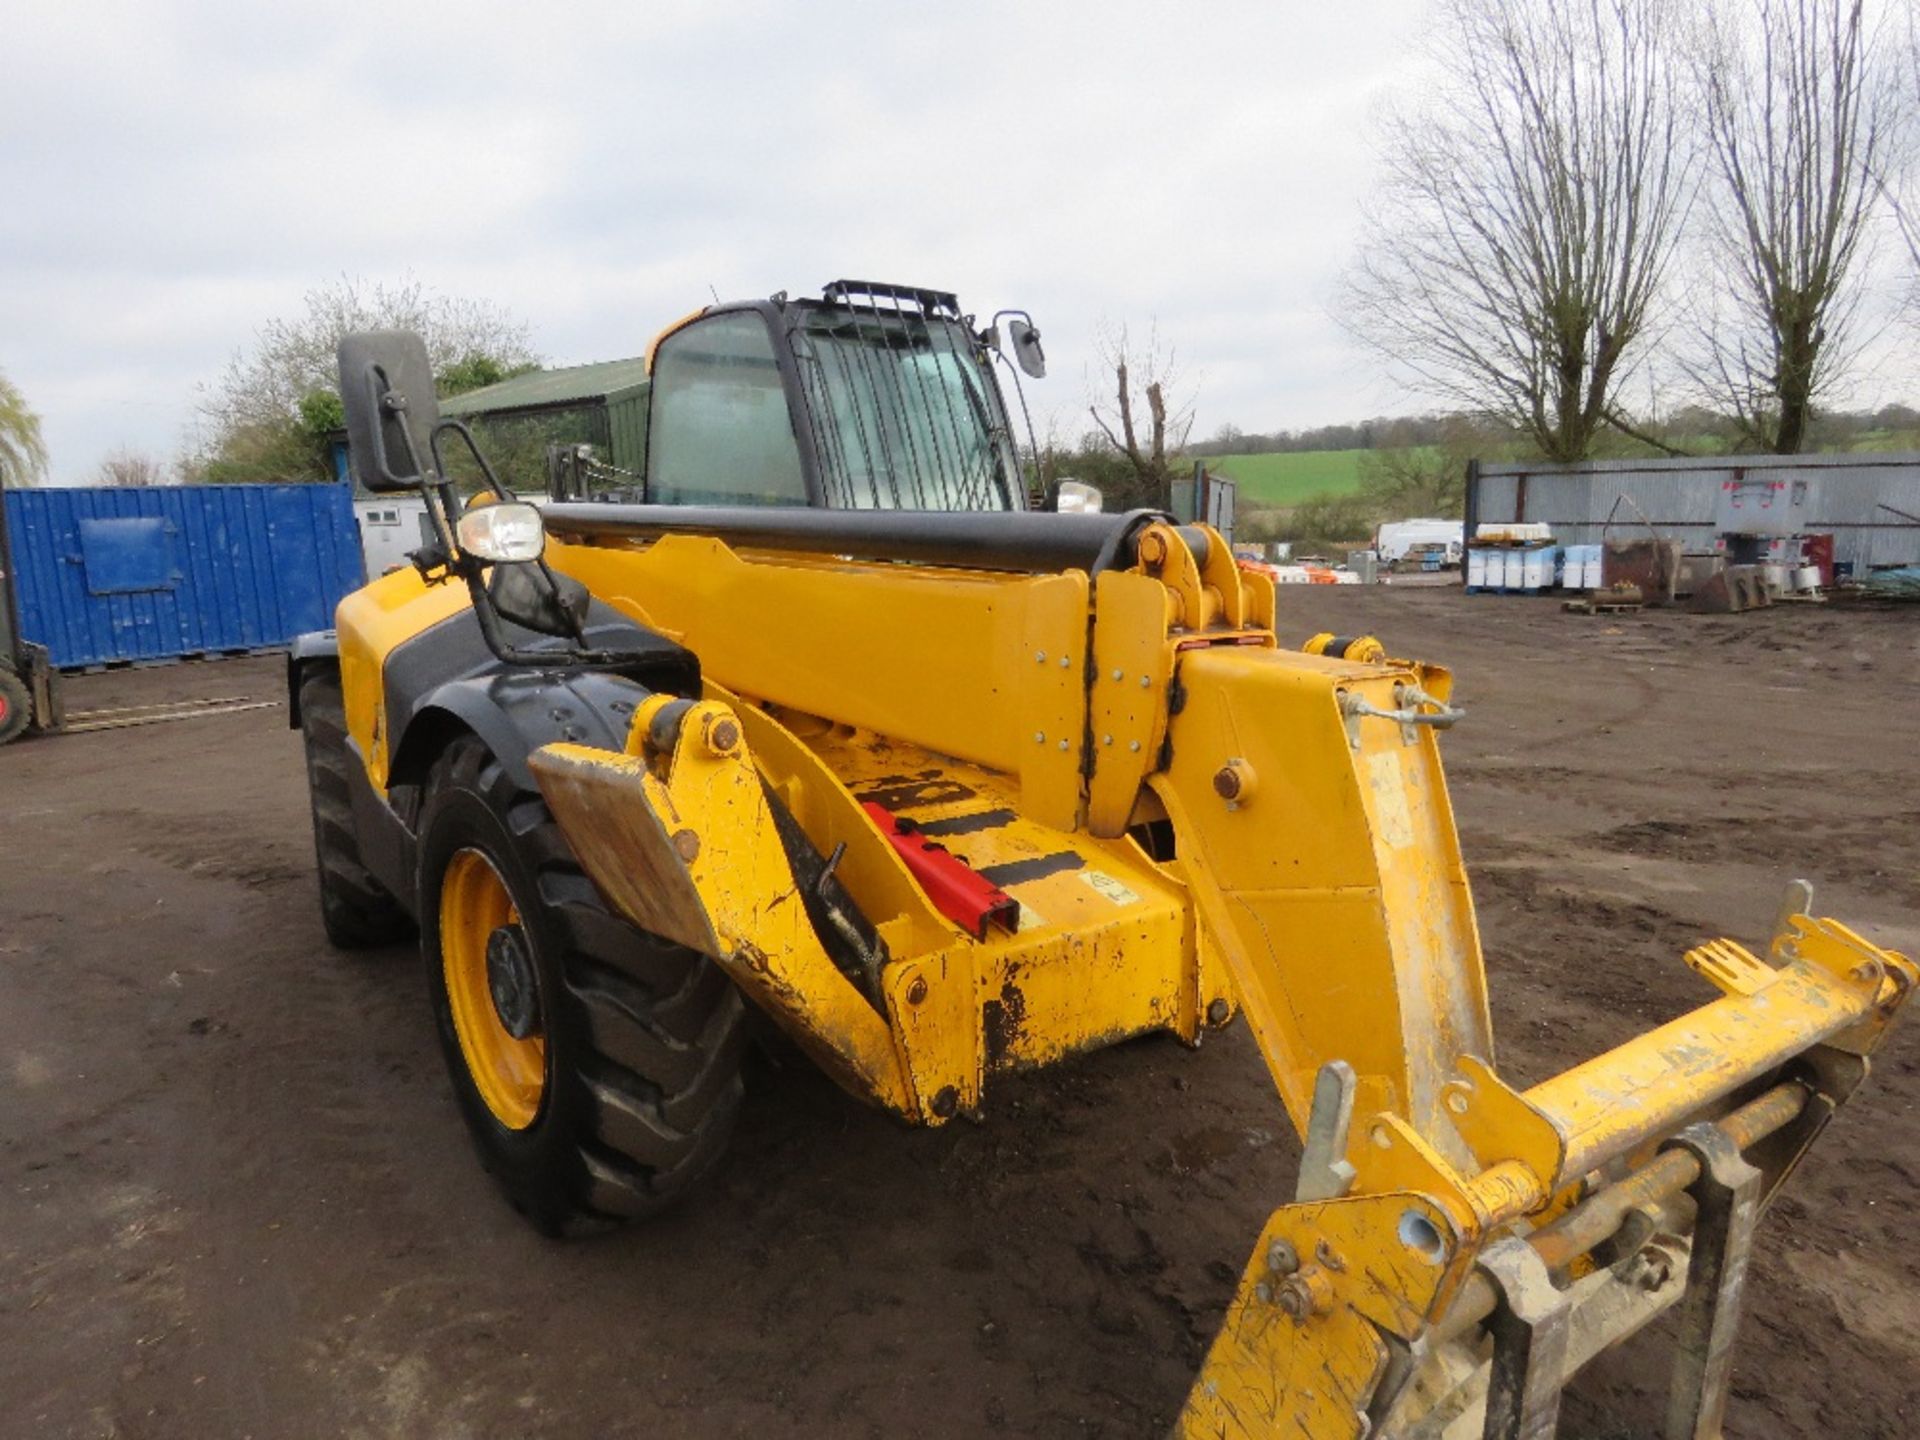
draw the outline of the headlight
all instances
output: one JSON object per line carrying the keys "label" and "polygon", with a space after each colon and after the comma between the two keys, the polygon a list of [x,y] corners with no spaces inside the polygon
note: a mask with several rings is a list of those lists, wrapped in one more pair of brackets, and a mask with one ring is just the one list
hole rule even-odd
{"label": "headlight", "polygon": [[457,526],[457,538],[462,552],[480,559],[500,563],[524,562],[538,559],[543,552],[545,540],[543,523],[538,509],[530,504],[507,502],[470,509],[460,516]]}
{"label": "headlight", "polygon": [[1062,513],[1101,513],[1103,508],[1103,494],[1097,487],[1081,482],[1070,480],[1061,480],[1056,491],[1056,509]]}

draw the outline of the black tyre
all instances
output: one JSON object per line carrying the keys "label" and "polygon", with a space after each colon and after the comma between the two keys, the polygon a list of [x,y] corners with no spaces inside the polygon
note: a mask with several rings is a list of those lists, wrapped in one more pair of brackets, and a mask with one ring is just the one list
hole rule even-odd
{"label": "black tyre", "polygon": [[321,906],[325,930],[331,943],[345,949],[375,948],[400,942],[412,936],[414,926],[400,903],[378,882],[363,863],[352,816],[349,767],[358,763],[349,748],[339,671],[329,664],[307,667],[300,686],[301,724],[305,747]]}
{"label": "black tyre", "polygon": [[27,687],[11,669],[4,664],[0,664],[0,746],[12,740],[25,730],[32,716],[32,699]]}
{"label": "black tyre", "polygon": [[421,944],[441,1043],[457,1100],[483,1162],[519,1212],[548,1234],[653,1214],[710,1172],[723,1151],[740,1105],[745,1010],[725,973],[698,952],[644,934],[608,909],[576,861],[538,792],[521,788],[478,739],[455,741],[437,763],[422,816],[419,876]]}

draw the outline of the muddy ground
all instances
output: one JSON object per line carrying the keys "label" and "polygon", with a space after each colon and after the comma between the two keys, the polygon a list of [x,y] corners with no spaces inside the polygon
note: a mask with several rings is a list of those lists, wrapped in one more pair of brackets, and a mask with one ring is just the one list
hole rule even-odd
{"label": "muddy ground", "polygon": [[[436,1054],[418,961],[405,950],[354,958],[329,951],[317,921],[299,746],[279,709],[25,743],[0,751],[0,1435],[81,1437],[1159,1436],[1175,1413],[1266,1212],[1290,1194],[1296,1146],[1254,1048],[1240,1028],[1194,1052],[1146,1041],[994,1087],[987,1123],[914,1134],[857,1107],[808,1071],[762,1065],[731,1157],[707,1194],[663,1221],[585,1244],[541,1240],[498,1200],[471,1158]],[[1552,603],[1423,589],[1285,591],[1283,632],[1377,630],[1396,651],[1450,661],[1471,716],[1446,743],[1480,909],[1504,1065],[1531,1082],[1706,997],[1678,957],[1709,932],[1758,939],[1790,874],[1818,881],[1822,905],[1884,942],[1920,952],[1920,615],[1783,609],[1742,617],[1574,618]],[[1897,1436],[1920,1424],[1920,1029],[1911,1024],[1765,1223],[1728,1430],[1743,1437]],[[1569,1395],[1565,1436],[1649,1435],[1658,1424],[1664,1338],[1657,1331],[1601,1360]],[[280,695],[280,662],[259,658],[79,677],[68,688],[74,710],[189,696]]]}

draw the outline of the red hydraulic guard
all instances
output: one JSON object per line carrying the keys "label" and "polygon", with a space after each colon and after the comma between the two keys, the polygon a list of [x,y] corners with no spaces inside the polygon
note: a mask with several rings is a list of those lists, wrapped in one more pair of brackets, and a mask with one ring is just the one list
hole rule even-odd
{"label": "red hydraulic guard", "polygon": [[983,941],[989,924],[996,924],[1010,931],[1017,929],[1020,904],[961,859],[918,833],[911,819],[902,819],[877,803],[863,801],[864,810],[893,845],[938,911]]}

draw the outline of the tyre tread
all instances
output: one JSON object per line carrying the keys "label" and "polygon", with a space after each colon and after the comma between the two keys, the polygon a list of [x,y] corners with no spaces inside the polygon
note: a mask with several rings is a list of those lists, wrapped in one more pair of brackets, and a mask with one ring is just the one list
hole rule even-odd
{"label": "tyre tread", "polygon": [[512,838],[564,943],[559,960],[567,1002],[576,1007],[587,1048],[576,1069],[591,1110],[575,1148],[574,1173],[551,1201],[524,1208],[542,1227],[565,1233],[600,1222],[645,1218],[672,1203],[708,1173],[724,1151],[745,1091],[740,1073],[747,1037],[745,1006],[733,984],[711,960],[685,947],[645,933],[609,908],[579,865],[539,791],[522,788],[476,737],[457,739],[437,763],[432,785],[467,785],[481,796]]}
{"label": "tyre tread", "polygon": [[399,901],[375,878],[362,859],[352,813],[350,767],[354,762],[349,748],[339,671],[331,665],[309,665],[301,679],[300,702],[323,924],[330,941],[341,949],[372,949],[403,941],[413,933],[413,922]]}

